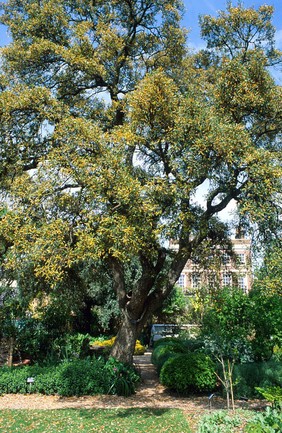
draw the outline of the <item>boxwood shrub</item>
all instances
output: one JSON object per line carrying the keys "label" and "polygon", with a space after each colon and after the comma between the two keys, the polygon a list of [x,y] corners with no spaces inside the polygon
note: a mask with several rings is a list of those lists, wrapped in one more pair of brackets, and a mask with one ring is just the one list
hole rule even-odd
{"label": "boxwood shrub", "polygon": [[155,349],[153,351],[151,359],[152,362],[155,366],[157,370],[158,374],[160,374],[161,369],[164,364],[169,358],[173,357],[177,354],[180,354],[187,353],[187,349],[186,348],[180,341],[175,341],[169,340],[161,344],[157,345]]}
{"label": "boxwood shrub", "polygon": [[216,384],[215,365],[209,356],[202,353],[198,353],[194,353],[180,354],[167,360],[162,367],[160,374],[160,380],[163,385],[182,394],[187,394],[193,392],[211,391],[215,389]]}
{"label": "boxwood shrub", "polygon": [[164,337],[154,342],[154,349],[161,345],[174,344],[180,344],[178,343],[182,341],[178,338],[180,337]]}

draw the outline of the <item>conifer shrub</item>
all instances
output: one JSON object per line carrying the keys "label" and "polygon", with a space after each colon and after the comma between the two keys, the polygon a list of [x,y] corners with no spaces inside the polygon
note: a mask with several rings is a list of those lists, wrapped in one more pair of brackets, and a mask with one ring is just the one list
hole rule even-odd
{"label": "conifer shrub", "polygon": [[181,394],[187,394],[195,392],[211,391],[215,389],[216,385],[215,365],[209,356],[202,353],[194,353],[180,354],[167,360],[162,367],[160,373],[160,382],[165,386]]}
{"label": "conifer shrub", "polygon": [[282,361],[269,360],[271,361],[259,362],[255,362],[235,365],[234,370],[234,381],[236,384],[235,391],[236,397],[244,396],[249,398],[256,397],[260,397],[259,393],[254,389],[257,387],[265,388],[270,387],[282,387]]}

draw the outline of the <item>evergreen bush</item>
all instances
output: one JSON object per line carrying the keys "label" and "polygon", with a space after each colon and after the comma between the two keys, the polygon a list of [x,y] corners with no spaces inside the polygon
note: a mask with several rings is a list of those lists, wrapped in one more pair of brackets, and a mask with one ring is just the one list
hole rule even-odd
{"label": "evergreen bush", "polygon": [[154,342],[154,350],[159,346],[163,345],[172,344],[178,344],[181,340],[177,337],[164,337]]}
{"label": "evergreen bush", "polygon": [[183,344],[179,341],[174,341],[168,340],[166,343],[160,344],[154,349],[152,355],[151,360],[152,362],[155,366],[157,370],[158,374],[160,374],[161,369],[164,364],[169,358],[173,357],[177,354],[180,354],[187,353],[187,350]]}
{"label": "evergreen bush", "polygon": [[160,380],[163,385],[182,394],[186,394],[192,392],[212,391],[216,385],[215,365],[209,356],[202,353],[198,353],[194,353],[180,354],[167,360],[162,367],[160,374]]}
{"label": "evergreen bush", "polygon": [[259,397],[259,393],[255,389],[256,387],[265,388],[278,386],[282,387],[282,362],[271,360],[266,362],[257,362],[242,364],[235,365],[234,370],[234,381],[236,384],[235,393],[237,397],[244,396],[250,398],[255,397]]}
{"label": "evergreen bush", "polygon": [[106,393],[109,388],[109,376],[104,373],[104,362],[101,358],[94,361],[89,359],[84,360],[76,360],[69,362],[63,364],[59,375],[60,379],[60,383],[58,391],[58,394],[64,396],[75,396],[100,394]]}

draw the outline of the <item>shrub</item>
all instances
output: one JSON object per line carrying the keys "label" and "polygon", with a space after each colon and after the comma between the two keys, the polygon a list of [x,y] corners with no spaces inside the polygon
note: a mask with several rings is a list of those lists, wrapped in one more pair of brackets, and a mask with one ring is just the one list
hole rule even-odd
{"label": "shrub", "polygon": [[38,393],[48,395],[60,394],[59,393],[61,382],[61,375],[60,375],[62,366],[57,366],[40,368],[40,366],[37,371],[29,372],[33,374],[30,376],[35,378],[34,383],[29,387],[29,392]]}
{"label": "shrub", "polygon": [[136,384],[140,381],[140,377],[135,370],[131,365],[124,364],[111,357],[110,357],[105,366],[105,370],[110,380],[111,387],[107,390],[109,394],[115,394],[124,396],[128,396],[132,395],[135,391]]}
{"label": "shrub", "polygon": [[89,358],[84,360],[75,360],[71,362],[63,363],[59,374],[60,382],[58,393],[63,396],[70,396],[74,395],[78,396],[85,395],[91,395],[107,393],[109,386],[109,376],[104,373],[104,361],[101,359],[90,360]]}
{"label": "shrub", "polygon": [[154,349],[161,345],[167,345],[168,343],[173,344],[178,344],[180,340],[179,338],[175,337],[164,337],[154,342]]}
{"label": "shrub", "polygon": [[9,393],[28,393],[28,388],[27,379],[29,375],[27,372],[27,367],[20,369],[10,368],[6,367],[2,367],[0,371],[0,394]]}
{"label": "shrub", "polygon": [[260,395],[255,389],[256,387],[265,388],[269,387],[282,386],[282,362],[272,360],[265,362],[258,362],[243,364],[235,365],[234,370],[234,382],[236,382],[236,388],[235,390],[236,396],[257,397]]}
{"label": "shrub", "polygon": [[187,350],[183,344],[179,341],[174,341],[168,340],[166,343],[160,344],[154,349],[152,355],[151,360],[152,362],[155,366],[159,375],[161,369],[164,364],[169,358],[173,357],[177,354],[180,354],[187,353]]}
{"label": "shrub", "polygon": [[193,392],[210,391],[214,389],[216,385],[215,365],[214,364],[210,357],[201,353],[191,353],[187,354],[181,354],[167,360],[162,367],[160,374],[160,380],[162,384],[182,394]]}
{"label": "shrub", "polygon": [[173,337],[164,337],[154,343],[154,351],[157,347],[165,345],[174,345],[178,346],[180,345],[187,350],[184,350],[187,352],[202,351],[204,347],[204,341],[198,338],[193,338]]}
{"label": "shrub", "polygon": [[134,355],[143,355],[145,353],[146,349],[144,345],[143,346],[139,340],[137,340],[136,343],[135,348]]}
{"label": "shrub", "polygon": [[[52,367],[26,366],[24,367],[18,367],[14,368],[2,367],[0,370],[0,393],[17,393],[24,394],[30,392],[37,392],[47,394],[52,394],[57,393],[58,389],[59,378],[58,375],[59,371],[58,367]],[[37,378],[31,386],[26,382],[29,377]]]}
{"label": "shrub", "polygon": [[264,398],[265,399],[270,402],[274,405],[282,404],[282,387],[270,387],[264,388],[256,387],[256,391],[258,391]]}
{"label": "shrub", "polygon": [[61,337],[54,340],[52,344],[52,354],[60,360],[70,360],[74,358],[86,358],[89,354],[89,344],[91,336],[88,334],[83,334],[77,333],[75,334],[67,334]]}
{"label": "shrub", "polygon": [[275,345],[273,349],[273,359],[277,361],[282,361],[282,347],[281,347],[277,345]]}
{"label": "shrub", "polygon": [[[30,366],[12,368],[4,367],[0,369],[0,394],[11,393],[19,393],[24,394],[29,392],[34,393],[40,393],[49,395],[53,394],[57,394],[62,396],[106,394],[131,395],[135,390],[135,386],[140,378],[131,366],[127,366],[111,358],[107,362],[102,358],[66,361],[58,365],[48,367]],[[34,383],[30,386],[27,382],[27,377],[35,377]]]}

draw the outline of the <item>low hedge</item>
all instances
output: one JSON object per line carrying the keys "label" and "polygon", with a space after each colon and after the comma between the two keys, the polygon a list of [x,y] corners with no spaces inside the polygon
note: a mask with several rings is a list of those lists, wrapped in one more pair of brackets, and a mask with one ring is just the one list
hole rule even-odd
{"label": "low hedge", "polygon": [[[107,362],[102,358],[94,359],[89,358],[82,360],[79,359],[62,363],[51,367],[28,366],[11,368],[3,367],[0,370],[0,394],[15,393],[39,393],[48,395],[73,396],[104,394],[115,394],[128,396],[134,393],[136,384],[140,378],[131,366],[127,366],[111,358]],[[34,381],[31,385],[26,382],[29,377],[33,377]]]}
{"label": "low hedge", "polygon": [[185,354],[180,354],[167,360],[162,367],[160,374],[160,380],[163,385],[182,394],[187,394],[193,392],[211,391],[215,389],[216,385],[215,365],[209,356],[202,353],[189,353]]}

